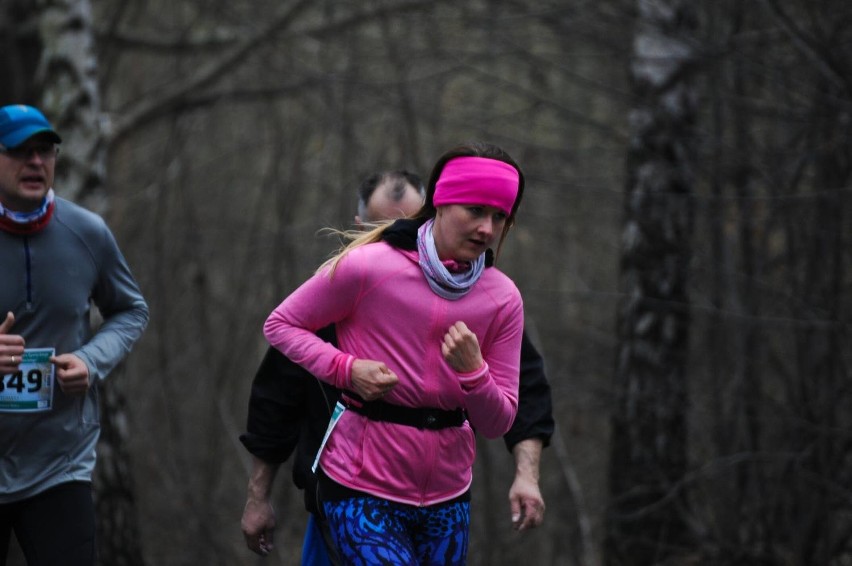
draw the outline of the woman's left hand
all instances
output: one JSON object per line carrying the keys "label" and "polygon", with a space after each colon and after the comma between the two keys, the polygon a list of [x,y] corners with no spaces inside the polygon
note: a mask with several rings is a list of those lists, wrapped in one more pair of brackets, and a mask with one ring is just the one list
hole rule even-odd
{"label": "woman's left hand", "polygon": [[386,364],[375,360],[357,359],[352,364],[351,383],[352,389],[366,401],[372,401],[382,397],[396,386],[399,381],[398,376],[388,368]]}
{"label": "woman's left hand", "polygon": [[464,322],[458,321],[450,327],[445,335],[442,345],[442,353],[445,360],[457,373],[470,373],[480,369],[484,363],[477,337],[467,326]]}

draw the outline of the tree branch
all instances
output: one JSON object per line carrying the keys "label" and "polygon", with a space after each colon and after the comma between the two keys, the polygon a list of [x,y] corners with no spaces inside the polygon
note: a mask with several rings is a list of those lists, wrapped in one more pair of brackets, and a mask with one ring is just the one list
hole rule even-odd
{"label": "tree branch", "polygon": [[[182,105],[182,99],[204,89],[227,73],[251,55],[255,49],[291,25],[302,12],[314,4],[309,0],[298,0],[270,19],[268,24],[255,34],[247,38],[214,62],[205,66],[184,81],[163,87],[157,96],[144,99],[114,120],[111,128],[107,133],[109,142],[114,143],[142,124],[169,112]],[[298,34],[319,37],[337,33],[344,29],[373,19],[381,14],[396,13],[434,7],[438,3],[434,0],[417,0],[350,16],[337,22],[310,30],[302,30]]]}

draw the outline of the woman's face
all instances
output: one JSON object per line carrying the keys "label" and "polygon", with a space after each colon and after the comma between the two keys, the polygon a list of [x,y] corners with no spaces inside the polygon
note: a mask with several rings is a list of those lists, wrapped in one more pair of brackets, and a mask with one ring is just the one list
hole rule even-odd
{"label": "woman's face", "polygon": [[438,207],[433,230],[438,255],[441,260],[451,259],[461,262],[473,261],[487,249],[503,231],[507,216],[502,210],[491,206],[452,204]]}

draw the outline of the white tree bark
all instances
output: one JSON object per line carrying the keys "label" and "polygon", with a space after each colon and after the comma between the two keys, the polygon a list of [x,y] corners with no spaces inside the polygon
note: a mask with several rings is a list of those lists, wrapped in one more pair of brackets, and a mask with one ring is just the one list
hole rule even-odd
{"label": "white tree bark", "polygon": [[688,3],[681,0],[640,0],[631,71],[635,101],[630,117],[631,132],[622,241],[621,276],[624,295],[619,307],[618,344],[610,469],[610,493],[612,500],[607,523],[606,564],[622,566],[657,564],[686,550],[687,528],[680,506],[684,499],[677,489],[686,470],[686,359],[688,346],[689,310],[686,281],[691,250],[694,122],[696,117],[696,88],[691,79],[695,58],[689,43],[695,20]]}
{"label": "white tree bark", "polygon": [[106,198],[102,191],[105,175],[106,153],[104,119],[102,112],[97,77],[97,63],[90,0],[40,0],[37,4],[39,9],[38,28],[42,49],[36,75],[37,84],[42,87],[42,105],[45,112],[52,117],[55,126],[63,137],[62,158],[57,172],[56,189],[59,194],[101,213],[106,209]]}

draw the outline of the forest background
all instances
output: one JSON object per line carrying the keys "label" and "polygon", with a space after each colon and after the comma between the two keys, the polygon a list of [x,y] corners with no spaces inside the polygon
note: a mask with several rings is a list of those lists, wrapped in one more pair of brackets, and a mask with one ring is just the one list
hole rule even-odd
{"label": "forest background", "polygon": [[852,398],[849,349],[852,170],[852,3],[840,0],[539,0],[418,1],[414,0],[4,0],[0,5],[0,104],[24,102],[41,106],[64,136],[56,192],[105,214],[151,306],[151,326],[124,366],[104,384],[104,429],[96,481],[103,565],[293,564],[298,560],[305,515],[300,494],[290,484],[289,467],[279,475],[276,492],[279,528],[274,556],[261,560],[247,551],[239,529],[250,458],[240,444],[251,378],[266,346],[260,331],[265,315],[338,245],[320,229],[351,227],[359,180],[377,169],[406,168],[427,176],[436,157],[458,142],[479,138],[503,146],[523,166],[527,181],[526,200],[498,265],[516,281],[524,297],[528,327],[546,359],[558,428],[542,461],[541,484],[548,508],[544,526],[524,534],[512,533],[506,496],[512,475],[511,458],[500,441],[480,441],[475,472],[470,565],[852,565]]}

